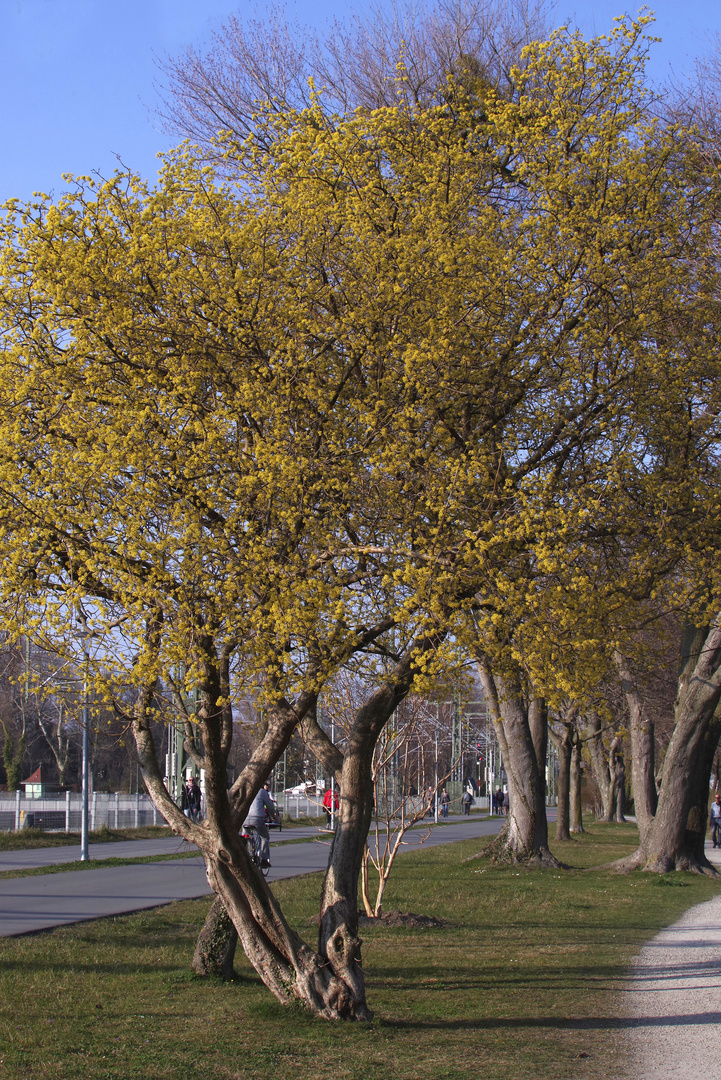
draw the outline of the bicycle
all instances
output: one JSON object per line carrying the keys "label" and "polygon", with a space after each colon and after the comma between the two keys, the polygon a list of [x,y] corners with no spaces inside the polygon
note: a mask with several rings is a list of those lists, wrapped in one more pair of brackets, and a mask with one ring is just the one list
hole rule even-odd
{"label": "bicycle", "polygon": [[246,842],[251,860],[267,879],[270,867],[269,865],[263,866],[261,855],[261,838],[254,825],[245,825],[242,837]]}

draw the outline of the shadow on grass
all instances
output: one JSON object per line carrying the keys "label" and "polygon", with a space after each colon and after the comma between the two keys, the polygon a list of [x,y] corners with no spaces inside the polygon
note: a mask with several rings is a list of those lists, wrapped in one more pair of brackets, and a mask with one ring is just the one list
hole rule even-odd
{"label": "shadow on grass", "polygon": [[397,1030],[423,1030],[436,1029],[446,1031],[480,1031],[497,1030],[501,1028],[517,1030],[538,1029],[585,1031],[596,1030],[625,1030],[629,1029],[718,1025],[721,1020],[721,1015],[717,1012],[629,1018],[599,1016],[580,1018],[561,1018],[550,1016],[523,1018],[493,1017],[469,1020],[433,1021],[384,1020],[385,1024]]}
{"label": "shadow on grass", "polygon": [[[104,974],[118,976],[136,976],[144,973],[175,974],[178,970],[177,965],[171,964],[161,964],[155,961],[144,964],[116,963],[111,961],[106,963],[92,961],[85,964],[74,960],[72,964],[72,974]],[[61,963],[51,963],[24,961],[8,961],[0,959],[0,967],[4,972],[45,973],[50,975],[67,976],[68,972],[68,966]]]}
{"label": "shadow on grass", "polygon": [[[506,987],[515,985],[530,989],[537,985],[542,989],[575,988],[584,989],[587,984],[611,981],[617,982],[632,979],[633,975],[627,975],[625,966],[611,964],[605,965],[599,964],[572,966],[567,960],[563,967],[542,966],[530,968],[519,965],[517,972],[504,965],[490,966],[476,974],[459,977],[458,973],[446,971],[437,967],[413,967],[412,972],[406,967],[375,969],[366,979],[368,987],[395,989],[399,991],[437,992],[439,987],[461,991],[498,989],[499,978]],[[424,987],[424,980],[429,984]]]}
{"label": "shadow on grass", "polygon": [[[567,919],[559,918],[550,932],[547,924],[532,922],[514,923],[509,921],[496,923],[484,922],[481,926],[464,922],[448,922],[446,926],[421,930],[409,928],[395,928],[391,931],[385,931],[381,928],[363,927],[363,942],[380,944],[384,936],[393,941],[403,937],[404,942],[415,940],[422,942],[425,936],[432,934],[434,938],[446,933],[451,934],[460,930],[476,932],[482,931],[483,935],[490,937],[496,934],[527,934],[534,931],[545,933],[544,944],[560,946],[598,944],[593,938],[586,940],[581,934],[591,934],[612,929],[614,934],[625,937],[630,933],[639,936],[639,942],[648,939],[648,921],[626,921],[619,926],[616,913],[611,912],[607,920],[584,921],[583,926],[579,927],[577,919],[571,916]],[[570,926],[578,936],[570,940],[566,931]],[[483,949],[483,938],[473,943],[474,948]]]}

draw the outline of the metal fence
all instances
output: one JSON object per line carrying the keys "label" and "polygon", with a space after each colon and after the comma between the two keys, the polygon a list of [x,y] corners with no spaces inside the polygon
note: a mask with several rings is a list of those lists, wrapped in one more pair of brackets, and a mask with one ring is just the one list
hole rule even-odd
{"label": "metal fence", "polygon": [[[80,794],[68,792],[61,795],[30,799],[18,791],[10,794],[0,794],[0,831],[12,831],[27,828],[37,828],[49,831],[81,832],[82,799]],[[106,827],[110,829],[137,828],[142,826],[165,825],[165,821],[146,794],[129,794],[92,792],[89,797],[88,816],[88,829],[93,831]],[[321,795],[279,793],[275,796],[281,817],[296,820],[300,818],[323,818],[324,812]],[[473,805],[475,809],[488,809],[488,798],[476,798]],[[451,812],[460,812],[460,801],[454,800],[450,806]]]}
{"label": "metal fence", "polygon": [[[41,798],[27,798],[19,790],[14,793],[0,795],[0,831],[11,831],[26,828],[38,828],[48,831],[79,832],[81,828],[82,798],[80,794],[68,792],[60,795]],[[91,831],[100,829],[104,826],[111,829],[134,828],[152,825],[165,825],[165,820],[152,803],[148,795],[92,792],[89,798],[88,812],[89,820],[88,826]]]}
{"label": "metal fence", "polygon": [[282,818],[289,818],[293,820],[306,817],[313,818],[319,818],[324,816],[323,801],[323,795],[312,795],[284,793],[280,792],[273,796],[277,803],[278,809]]}
{"label": "metal fence", "polygon": [[[277,802],[279,811],[282,817],[287,817],[293,820],[303,817],[319,818],[323,816],[322,795],[312,796],[277,793],[274,797]],[[471,809],[489,811],[489,800],[487,796],[476,796],[471,805]],[[407,814],[415,813],[422,808],[424,800],[418,797],[409,799],[406,809]],[[452,799],[449,809],[451,813],[460,813],[462,808],[461,798]],[[382,815],[385,808],[382,804],[378,809]],[[440,791],[438,797],[440,811]]]}
{"label": "metal fence", "polygon": [[[26,828],[38,828],[48,831],[80,832],[81,827],[82,799],[80,794],[68,792],[59,795],[28,799],[20,790],[9,794],[0,794],[0,831],[11,831]],[[93,831],[106,827],[112,829],[134,828],[151,825],[164,825],[165,821],[146,794],[129,794],[92,792],[89,797],[88,816],[88,829]],[[281,815],[294,820],[305,817],[318,818],[323,816],[322,796],[311,796],[279,793],[277,800]]]}

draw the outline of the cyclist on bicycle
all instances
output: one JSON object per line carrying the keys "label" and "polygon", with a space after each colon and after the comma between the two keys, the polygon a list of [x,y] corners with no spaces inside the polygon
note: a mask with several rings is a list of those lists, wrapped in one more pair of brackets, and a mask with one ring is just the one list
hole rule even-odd
{"label": "cyclist on bicycle", "polygon": [[261,841],[260,847],[261,867],[265,868],[270,867],[269,857],[270,853],[269,842],[269,833],[266,821],[265,811],[267,807],[272,818],[275,814],[275,807],[269,792],[263,787],[258,792],[249,808],[248,815],[244,823],[244,828],[251,826],[256,830]]}

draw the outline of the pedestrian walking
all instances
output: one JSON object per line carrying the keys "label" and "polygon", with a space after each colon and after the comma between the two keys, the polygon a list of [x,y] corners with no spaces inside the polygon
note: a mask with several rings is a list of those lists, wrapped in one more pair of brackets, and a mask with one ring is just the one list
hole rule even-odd
{"label": "pedestrian walking", "polygon": [[721,793],[717,793],[714,802],[711,806],[710,811],[710,822],[712,833],[712,840],[713,848],[721,847]]}
{"label": "pedestrian walking", "polygon": [[450,797],[447,792],[448,791],[443,787],[441,797],[441,812],[443,817],[446,818],[448,817],[448,810],[450,801]]}
{"label": "pedestrian walking", "polygon": [[339,807],[339,798],[337,790],[333,793],[329,787],[324,794],[323,805],[326,815],[326,824],[329,829],[332,823],[332,817],[333,813],[337,814]]}
{"label": "pedestrian walking", "polygon": [[186,817],[195,822],[200,821],[201,809],[201,790],[196,781],[194,776],[190,776],[183,787],[181,801],[181,806]]}
{"label": "pedestrian walking", "polygon": [[462,811],[464,816],[470,816],[470,808],[473,801],[473,797],[468,789],[466,790],[462,798]]}

